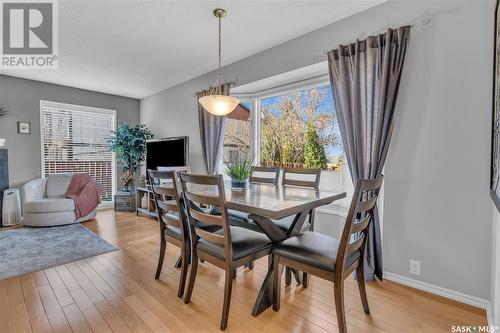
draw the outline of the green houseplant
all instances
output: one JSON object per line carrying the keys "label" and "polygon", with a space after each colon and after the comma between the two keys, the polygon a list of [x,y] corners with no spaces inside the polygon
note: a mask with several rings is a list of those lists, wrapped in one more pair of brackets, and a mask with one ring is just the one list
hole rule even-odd
{"label": "green houseplant", "polygon": [[251,176],[254,170],[253,162],[245,157],[242,161],[225,161],[225,169],[226,173],[231,179],[231,184],[232,188],[236,190],[241,189],[245,189],[248,184],[248,180]]}
{"label": "green houseplant", "polygon": [[111,145],[111,150],[116,153],[117,162],[121,165],[123,174],[121,178],[122,186],[122,190],[127,191],[131,191],[134,185],[134,174],[139,168],[145,159],[146,151],[146,141],[154,136],[153,135],[150,130],[143,125],[137,125],[132,127],[125,123],[123,123],[118,126],[117,130],[112,132],[108,140]]}

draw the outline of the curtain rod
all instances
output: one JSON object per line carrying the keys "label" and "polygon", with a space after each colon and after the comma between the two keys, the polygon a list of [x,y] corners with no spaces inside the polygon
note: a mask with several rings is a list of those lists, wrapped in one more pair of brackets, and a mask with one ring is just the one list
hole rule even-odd
{"label": "curtain rod", "polygon": [[[421,19],[419,23],[414,23],[410,23],[405,25],[401,25],[401,27],[408,26],[412,29],[413,29],[419,24],[422,26],[426,26],[427,25],[431,22],[431,18],[423,18],[425,19]],[[319,55],[315,55],[313,59],[313,63],[317,63],[322,62],[327,60],[327,53],[331,50],[325,50]],[[366,37],[366,33],[362,33],[356,40],[345,43],[343,44],[350,44],[356,41],[357,40],[365,39]],[[378,35],[372,33],[369,35]],[[384,29],[387,31],[388,28]]]}

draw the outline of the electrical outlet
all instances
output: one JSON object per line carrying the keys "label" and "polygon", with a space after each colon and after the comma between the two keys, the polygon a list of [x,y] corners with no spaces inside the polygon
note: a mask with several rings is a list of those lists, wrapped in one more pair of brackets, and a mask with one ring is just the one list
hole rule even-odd
{"label": "electrical outlet", "polygon": [[415,260],[411,259],[410,260],[410,272],[411,274],[419,276],[421,274],[420,265],[421,265],[420,261]]}

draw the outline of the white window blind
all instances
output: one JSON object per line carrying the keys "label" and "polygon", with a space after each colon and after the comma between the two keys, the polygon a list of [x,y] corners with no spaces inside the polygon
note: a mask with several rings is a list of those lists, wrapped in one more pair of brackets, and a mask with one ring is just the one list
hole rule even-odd
{"label": "white window blind", "polygon": [[86,173],[95,179],[101,188],[103,201],[111,201],[113,196],[115,180],[115,168],[113,154],[107,141],[111,131],[115,129],[115,110],[100,109],[45,101],[41,101],[41,137],[42,175],[46,178],[48,174],[59,173]]}

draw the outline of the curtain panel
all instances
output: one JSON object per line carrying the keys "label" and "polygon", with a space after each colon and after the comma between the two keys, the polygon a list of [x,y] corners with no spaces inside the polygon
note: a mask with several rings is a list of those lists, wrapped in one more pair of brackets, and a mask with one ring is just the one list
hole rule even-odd
{"label": "curtain panel", "polygon": [[[222,147],[224,135],[225,123],[225,117],[221,116],[216,116],[206,111],[198,101],[200,97],[209,95],[216,89],[211,87],[207,90],[204,90],[196,93],[198,108],[199,130],[201,143],[202,153],[207,174],[216,174],[219,168],[220,156],[222,151]],[[221,91],[222,95],[229,95],[230,91],[230,83],[221,84]]]}
{"label": "curtain panel", "polygon": [[[351,173],[352,180],[355,185],[359,178],[372,179],[382,172],[388,151],[394,125],[395,110],[397,97],[404,63],[410,38],[410,25],[396,29],[389,29],[386,33],[376,36],[371,36],[364,40],[347,45],[341,45],[337,48],[328,52],[329,75],[334,98],[334,104],[338,119],[344,150]],[[379,219],[376,209],[368,233],[367,245],[365,252],[365,279],[371,280],[383,278],[382,249]]]}

